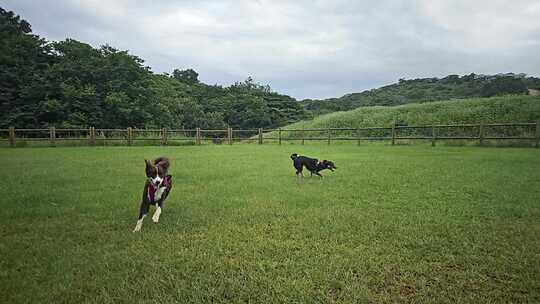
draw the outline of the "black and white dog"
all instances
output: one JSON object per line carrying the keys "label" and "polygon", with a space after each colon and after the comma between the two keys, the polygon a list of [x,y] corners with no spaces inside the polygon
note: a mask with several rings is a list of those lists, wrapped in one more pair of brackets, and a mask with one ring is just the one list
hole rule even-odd
{"label": "black and white dog", "polygon": [[144,218],[149,211],[150,205],[156,205],[156,210],[151,219],[156,223],[158,222],[163,206],[165,200],[169,194],[172,187],[172,176],[168,175],[168,171],[170,163],[168,159],[164,157],[159,157],[152,162],[145,159],[146,167],[146,173],[147,179],[145,183],[139,215],[135,228],[132,232],[137,232],[141,229]]}
{"label": "black and white dog", "polygon": [[322,178],[323,176],[319,172],[325,169],[328,169],[332,171],[337,168],[332,161],[327,160],[319,161],[318,159],[310,158],[305,156],[301,156],[295,153],[290,156],[293,161],[293,165],[296,170],[297,177],[304,177],[302,171],[304,166],[310,171],[311,175],[316,174]]}

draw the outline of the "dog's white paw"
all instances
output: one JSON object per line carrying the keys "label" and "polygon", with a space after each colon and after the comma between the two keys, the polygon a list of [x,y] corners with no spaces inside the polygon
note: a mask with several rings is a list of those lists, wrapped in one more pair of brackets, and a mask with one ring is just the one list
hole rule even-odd
{"label": "dog's white paw", "polygon": [[141,219],[138,220],[134,229],[133,232],[137,232],[141,230],[144,218],[146,217],[146,214],[144,214]]}
{"label": "dog's white paw", "polygon": [[161,208],[159,207],[158,206],[155,212],[152,217],[152,219],[154,223],[158,223],[161,212]]}

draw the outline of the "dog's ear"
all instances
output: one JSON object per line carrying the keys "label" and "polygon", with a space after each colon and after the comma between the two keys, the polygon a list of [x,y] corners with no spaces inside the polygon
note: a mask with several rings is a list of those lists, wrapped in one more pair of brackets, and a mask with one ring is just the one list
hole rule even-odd
{"label": "dog's ear", "polygon": [[154,171],[155,171],[154,167],[151,163],[151,162],[145,159],[145,165],[146,163],[145,170],[147,177],[150,177],[154,175]]}

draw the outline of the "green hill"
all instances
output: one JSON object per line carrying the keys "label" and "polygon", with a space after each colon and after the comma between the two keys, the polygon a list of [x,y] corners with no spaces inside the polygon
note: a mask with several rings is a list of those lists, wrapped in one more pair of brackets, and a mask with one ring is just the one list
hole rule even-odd
{"label": "green hill", "polygon": [[365,106],[393,106],[406,104],[445,100],[457,98],[489,97],[502,95],[515,94],[526,95],[529,89],[540,89],[540,78],[528,77],[524,74],[517,74],[511,73],[492,75],[479,75],[473,73],[465,76],[451,75],[441,78],[401,79],[396,83],[378,88],[364,91],[360,93],[351,93],[338,98],[333,98],[321,100],[302,99],[301,103],[308,112],[317,115],[338,111],[346,111]]}
{"label": "green hill", "polygon": [[[298,122],[284,127],[284,129],[295,129],[342,128],[357,128],[391,126],[395,120],[398,125],[408,125],[451,124],[496,123],[510,123],[535,122],[540,120],[540,96],[519,96],[505,96],[486,98],[478,98],[462,99],[416,104],[410,104],[399,106],[380,106],[364,107],[345,112],[337,112],[319,116],[312,120]],[[299,136],[299,132],[292,133],[285,136]],[[320,136],[314,132],[310,132],[310,136]]]}

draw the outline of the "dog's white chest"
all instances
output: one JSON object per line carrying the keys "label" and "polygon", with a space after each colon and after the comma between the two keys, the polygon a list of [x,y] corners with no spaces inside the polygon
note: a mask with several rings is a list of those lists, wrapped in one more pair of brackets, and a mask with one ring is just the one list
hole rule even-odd
{"label": "dog's white chest", "polygon": [[160,200],[162,196],[166,189],[166,187],[161,187],[157,189],[154,195],[154,201],[156,201]]}

